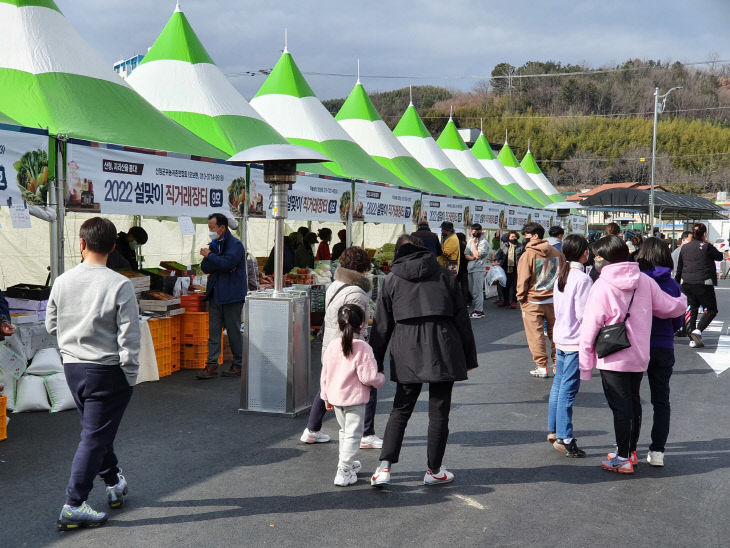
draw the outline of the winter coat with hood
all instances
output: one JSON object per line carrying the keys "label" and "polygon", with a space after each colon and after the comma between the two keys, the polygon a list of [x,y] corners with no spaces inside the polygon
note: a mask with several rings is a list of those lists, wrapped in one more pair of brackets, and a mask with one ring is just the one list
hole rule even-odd
{"label": "winter coat with hood", "polygon": [[467,379],[467,370],[478,367],[475,342],[463,295],[456,279],[446,268],[440,266],[432,253],[422,247],[404,244],[397,251],[389,274],[380,289],[375,318],[370,341],[378,365],[382,369],[386,351],[390,342],[391,380],[403,384],[458,381]]}
{"label": "winter coat with hood", "polygon": [[[652,317],[652,322],[650,346],[673,349],[674,347],[674,333],[682,327],[684,318],[684,313],[678,316],[670,319],[664,319],[656,317]],[[641,271],[657,282],[662,291],[673,297],[678,297],[682,293],[679,285],[672,277],[672,273],[671,268],[660,266],[654,266],[648,270]]]}
{"label": "winter coat with hood", "polygon": [[[601,270],[601,274],[592,287],[586,304],[581,328],[579,361],[581,380],[590,380],[593,368],[622,372],[642,372],[647,370],[650,354],[650,336],[653,316],[664,319],[677,317],[683,313],[686,307],[686,296],[673,297],[664,292],[652,278],[640,272],[638,264],[631,262],[621,262],[605,265]],[[626,322],[626,331],[631,346],[602,358],[597,358],[595,351],[595,341],[599,331],[602,327],[623,321],[628,309],[629,316]],[[634,295],[630,310],[629,303],[633,294]]]}
{"label": "winter coat with hood", "polygon": [[565,260],[561,252],[556,249],[545,240],[529,240],[525,248],[525,250],[517,265],[517,280],[516,299],[522,304],[529,302],[540,302],[553,298],[553,288],[557,281],[558,272]]}
{"label": "winter coat with hood", "polygon": [[369,296],[373,286],[367,275],[340,266],[336,269],[333,282],[327,290],[325,297],[326,310],[325,312],[322,351],[323,356],[330,342],[341,337],[337,320],[339,308],[346,304],[353,304],[358,306],[364,311],[364,326],[368,324],[370,315]]}

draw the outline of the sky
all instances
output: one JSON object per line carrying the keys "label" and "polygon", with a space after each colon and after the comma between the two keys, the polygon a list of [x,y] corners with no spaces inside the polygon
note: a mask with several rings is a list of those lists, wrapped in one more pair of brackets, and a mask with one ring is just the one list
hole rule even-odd
{"label": "sky", "polygon": [[[284,29],[288,29],[288,49],[320,100],[347,96],[355,83],[358,57],[361,64],[361,81],[369,92],[384,91],[412,85],[437,85],[467,91],[489,76],[496,63],[507,62],[517,67],[529,61],[558,61],[564,64],[585,64],[594,68],[617,65],[629,59],[652,59],[665,61],[698,62],[713,59],[730,60],[730,0],[616,0],[530,1],[456,0],[384,1],[282,0],[275,2],[240,0],[181,0],[181,7],[209,54],[243,96],[250,100],[266,77],[241,75],[246,72],[273,68],[284,47]],[[109,63],[147,51],[163,28],[175,8],[175,0],[92,0],[56,0],[57,5],[89,44]]]}

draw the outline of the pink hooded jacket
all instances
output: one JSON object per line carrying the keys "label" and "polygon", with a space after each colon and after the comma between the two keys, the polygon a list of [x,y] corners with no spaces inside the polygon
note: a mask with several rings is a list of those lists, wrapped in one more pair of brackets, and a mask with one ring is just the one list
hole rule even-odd
{"label": "pink hooded jacket", "polygon": [[[581,380],[590,380],[593,368],[624,372],[642,372],[647,370],[649,360],[652,315],[663,319],[676,317],[684,313],[687,305],[686,298],[683,294],[675,298],[662,291],[658,284],[647,275],[640,272],[638,264],[633,262],[606,264],[601,270],[599,279],[593,284],[588,297],[582,322],[580,337],[579,364]],[[634,289],[636,290],[626,323],[628,337],[631,347],[617,352],[601,359],[597,358],[594,345],[599,330],[604,326],[623,321]]]}
{"label": "pink hooded jacket", "polygon": [[384,373],[379,373],[372,349],[367,342],[353,338],[353,352],[349,357],[345,357],[342,350],[341,339],[337,338],[330,342],[323,356],[323,362],[320,380],[320,398],[334,406],[343,407],[366,404],[370,396],[370,386],[377,388],[382,387],[385,381]]}

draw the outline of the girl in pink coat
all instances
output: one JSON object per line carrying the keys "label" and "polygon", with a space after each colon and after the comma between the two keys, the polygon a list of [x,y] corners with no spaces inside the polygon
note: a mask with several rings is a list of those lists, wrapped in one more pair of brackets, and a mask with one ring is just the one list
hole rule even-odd
{"label": "girl in pink coat", "polygon": [[[638,263],[629,262],[629,249],[620,237],[610,235],[603,237],[594,244],[595,267],[601,274],[592,287],[585,307],[580,338],[580,380],[590,380],[593,367],[600,370],[604,393],[614,417],[617,451],[608,455],[608,460],[601,462],[602,469],[625,474],[633,473],[636,462],[636,447],[640,431],[642,413],[639,392],[641,381],[649,363],[652,316],[659,318],[672,318],[682,314],[686,308],[686,296],[672,297],[664,292],[652,278],[640,272]],[[603,327],[624,321],[627,311],[626,330],[630,347],[601,358],[596,358],[595,343],[599,330]]]}
{"label": "girl in pink coat", "polygon": [[324,354],[320,382],[320,395],[328,410],[334,410],[340,428],[339,435],[339,462],[334,484],[340,486],[348,486],[357,482],[357,472],[361,467],[361,463],[353,459],[360,445],[363,431],[365,407],[370,397],[370,387],[381,388],[386,378],[378,370],[372,349],[364,340],[354,339],[354,334],[360,332],[364,319],[364,313],[358,305],[346,304],[339,308],[337,318],[341,339],[333,341],[328,345]]}

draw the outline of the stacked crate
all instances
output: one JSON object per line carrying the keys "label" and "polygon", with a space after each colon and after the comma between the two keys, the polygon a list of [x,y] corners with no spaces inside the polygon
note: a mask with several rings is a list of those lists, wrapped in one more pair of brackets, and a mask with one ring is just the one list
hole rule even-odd
{"label": "stacked crate", "polygon": [[182,331],[182,316],[178,315],[170,318],[171,324],[171,339],[172,343],[171,348],[171,354],[172,358],[171,367],[171,372],[176,372],[180,370],[182,357],[181,353]]}
{"label": "stacked crate", "polygon": [[182,315],[181,338],[181,369],[204,369],[207,357],[208,345],[208,312],[187,312]]}
{"label": "stacked crate", "polygon": [[7,397],[5,396],[0,396],[0,441],[7,439],[7,417],[6,413]]}
{"label": "stacked crate", "polygon": [[172,374],[172,329],[172,322],[171,318],[156,318],[148,320],[148,323],[151,333],[156,356],[159,378]]}

